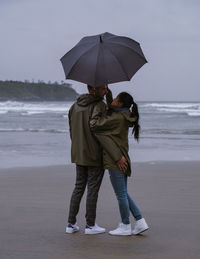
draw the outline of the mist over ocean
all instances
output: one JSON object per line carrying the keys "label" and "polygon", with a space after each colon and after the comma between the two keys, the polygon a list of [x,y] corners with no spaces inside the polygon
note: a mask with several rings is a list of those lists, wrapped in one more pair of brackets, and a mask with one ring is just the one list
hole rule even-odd
{"label": "mist over ocean", "polygon": [[[70,156],[70,142],[68,122],[68,111],[73,102],[27,102],[8,101],[0,103],[0,167],[31,166],[66,164],[71,163]],[[129,140],[129,154],[133,162],[169,160],[200,160],[200,102],[139,102],[140,122],[142,129],[140,143],[135,142],[130,133]]]}

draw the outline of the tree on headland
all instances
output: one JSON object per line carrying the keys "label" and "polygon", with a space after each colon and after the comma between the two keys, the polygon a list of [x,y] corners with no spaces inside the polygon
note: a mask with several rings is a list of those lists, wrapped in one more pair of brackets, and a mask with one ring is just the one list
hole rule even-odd
{"label": "tree on headland", "polygon": [[37,84],[33,79],[31,83],[29,80],[21,81],[17,81],[7,80],[5,81],[0,81],[0,100],[13,100],[42,101],[40,100],[49,101],[65,101],[63,100],[69,101],[74,100],[78,97],[78,93],[74,90],[70,84],[64,83],[59,84],[56,80],[53,84],[50,80],[47,84],[42,80],[38,80]]}

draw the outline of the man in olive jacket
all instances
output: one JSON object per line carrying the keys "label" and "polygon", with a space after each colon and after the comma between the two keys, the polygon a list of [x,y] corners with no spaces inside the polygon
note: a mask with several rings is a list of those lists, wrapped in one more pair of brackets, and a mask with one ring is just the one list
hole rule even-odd
{"label": "man in olive jacket", "polygon": [[[66,229],[66,233],[73,233],[79,230],[79,228],[76,222],[76,217],[78,213],[81,200],[87,184],[86,213],[86,223],[85,234],[96,234],[105,232],[105,229],[100,227],[95,223],[96,213],[96,207],[98,195],[104,173],[103,165],[102,148],[99,142],[93,135],[90,129],[89,122],[94,108],[98,109],[100,113],[104,113],[106,109],[106,105],[103,101],[104,96],[108,93],[107,86],[106,84],[96,88],[89,86],[88,87],[89,94],[84,94],[80,96],[70,109],[68,117],[69,117],[69,123],[71,142],[71,162],[76,164],[76,180],[75,187],[73,191],[70,203],[68,222]],[[115,160],[119,167],[125,167],[127,162],[123,160],[120,150],[116,147],[114,143],[110,143],[114,145],[113,146]]]}

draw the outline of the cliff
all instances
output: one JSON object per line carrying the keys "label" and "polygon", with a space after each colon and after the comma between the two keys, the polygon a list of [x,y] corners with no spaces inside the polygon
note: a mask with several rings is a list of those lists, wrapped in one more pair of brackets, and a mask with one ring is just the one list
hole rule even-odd
{"label": "cliff", "polygon": [[75,100],[78,96],[78,93],[72,88],[70,84],[58,84],[57,82],[53,83],[45,83],[41,81],[37,82],[38,83],[25,81],[26,82],[16,81],[0,81],[0,101],[14,100],[15,101],[71,101]]}

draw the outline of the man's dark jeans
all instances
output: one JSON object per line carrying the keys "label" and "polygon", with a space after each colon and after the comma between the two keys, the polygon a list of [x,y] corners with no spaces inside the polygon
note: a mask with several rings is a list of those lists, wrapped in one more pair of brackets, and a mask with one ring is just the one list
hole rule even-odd
{"label": "man's dark jeans", "polygon": [[96,206],[98,197],[98,193],[101,185],[104,173],[104,169],[101,167],[88,166],[84,166],[76,165],[76,181],[74,191],[73,191],[70,203],[70,207],[68,221],[69,223],[74,224],[76,223],[76,217],[78,213],[82,196],[83,196],[86,186],[87,184],[87,189],[86,210],[86,214],[85,216],[87,225],[92,226],[95,224],[96,214]]}

